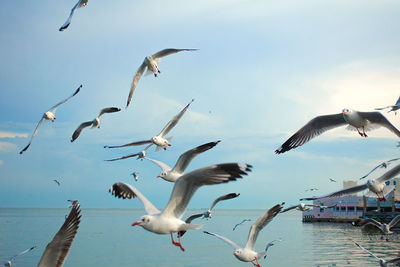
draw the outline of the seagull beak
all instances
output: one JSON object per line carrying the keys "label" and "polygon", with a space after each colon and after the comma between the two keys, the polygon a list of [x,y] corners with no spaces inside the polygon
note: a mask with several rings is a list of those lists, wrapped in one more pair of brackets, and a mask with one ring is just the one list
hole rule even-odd
{"label": "seagull beak", "polygon": [[137,221],[133,223],[132,226],[136,226],[141,224],[141,221]]}
{"label": "seagull beak", "polygon": [[233,255],[237,255],[237,254],[236,250],[234,253],[233,251]]}
{"label": "seagull beak", "polygon": [[161,178],[160,174],[159,176],[158,174],[157,178]]}

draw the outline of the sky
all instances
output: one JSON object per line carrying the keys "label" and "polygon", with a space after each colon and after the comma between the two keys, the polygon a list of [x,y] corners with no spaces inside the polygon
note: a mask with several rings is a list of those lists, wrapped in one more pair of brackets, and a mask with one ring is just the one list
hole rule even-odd
{"label": "sky", "polygon": [[[253,165],[253,171],[241,180],[226,184],[199,188],[188,208],[207,208],[216,197],[231,192],[241,192],[240,198],[220,203],[220,208],[264,209],[284,200],[288,204],[297,204],[300,197],[307,197],[306,189],[316,187],[321,195],[339,189],[343,180],[355,180],[383,161],[398,157],[397,137],[385,129],[373,130],[366,139],[342,127],[329,131],[298,148],[277,156],[274,151],[295,132],[315,116],[338,113],[344,108],[368,111],[395,103],[400,94],[400,1],[268,1],[260,0],[148,1],[114,0],[112,4],[101,1],[89,1],[87,6],[76,10],[70,26],[63,33],[57,30],[66,20],[75,1],[21,1],[4,1],[0,14],[0,207],[66,207],[68,199],[78,199],[85,208],[142,208],[140,200],[118,200],[107,191],[113,183],[119,181],[130,183],[141,191],[156,207],[163,208],[168,201],[173,184],[157,178],[161,170],[151,162],[132,159],[108,163],[103,160],[138,152],[142,147],[104,149],[103,145],[118,145],[151,138],[191,100],[196,99],[176,127],[171,132],[173,145],[165,151],[149,150],[148,156],[173,166],[180,154],[203,143],[222,140],[217,146],[194,159],[187,171],[217,163],[239,162]],[[128,110],[124,109],[133,76],[145,57],[165,48],[197,48],[196,52],[183,52],[162,58],[159,77],[143,76],[139,82]],[[57,109],[56,122],[44,122],[29,148],[22,156],[18,152],[26,145],[43,113],[73,92],[81,83],[83,87],[79,94]],[[74,143],[70,142],[71,135],[80,123],[95,118],[103,107],[122,107],[122,112],[103,115],[100,129],[85,129]],[[382,112],[398,128],[400,115]],[[139,181],[135,181],[130,173],[139,171]],[[372,177],[381,176],[385,170],[378,170]],[[329,178],[336,179],[338,183],[329,182]],[[61,181],[58,187],[53,179]]]}

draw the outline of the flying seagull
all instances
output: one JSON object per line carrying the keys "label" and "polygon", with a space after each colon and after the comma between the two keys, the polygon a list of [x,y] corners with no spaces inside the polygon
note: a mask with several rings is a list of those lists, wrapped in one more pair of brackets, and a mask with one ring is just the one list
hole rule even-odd
{"label": "flying seagull", "polygon": [[378,257],[368,250],[363,247],[357,243],[353,241],[359,248],[365,251],[378,260],[381,267],[388,267],[386,266],[390,263],[394,263],[400,261],[400,257],[397,257],[389,260],[385,260],[381,258]]}
{"label": "flying seagull", "polygon": [[233,247],[234,251],[233,255],[239,260],[246,262],[251,262],[255,266],[260,267],[258,260],[262,257],[266,256],[267,251],[270,246],[267,246],[265,251],[258,253],[254,250],[254,246],[259,233],[281,210],[284,203],[278,204],[273,207],[264,213],[261,217],[257,219],[257,221],[253,223],[250,229],[247,242],[245,247],[243,248],[227,238],[211,232],[203,231],[205,233],[217,237]]}
{"label": "flying seagull", "polygon": [[71,10],[70,14],[68,18],[64,24],[59,28],[59,31],[65,31],[63,30],[67,29],[71,22],[72,18],[73,15],[76,9],[79,8],[86,6],[88,2],[88,0],[79,0]]}
{"label": "flying seagull", "polygon": [[338,182],[336,180],[330,178],[328,179],[332,182]]}
{"label": "flying seagull", "polygon": [[214,142],[210,142],[199,146],[189,150],[182,154],[178,159],[173,169],[166,164],[162,162],[146,157],[146,159],[152,162],[158,166],[163,170],[157,177],[165,180],[171,182],[175,182],[179,177],[183,175],[184,172],[190,163],[195,157],[204,152],[212,148],[217,145],[221,140]]}
{"label": "flying seagull", "polygon": [[337,206],[336,204],[334,205],[328,206],[312,204],[308,204],[300,203],[301,204],[291,206],[282,210],[281,213],[283,213],[289,211],[293,209],[296,209],[300,211],[306,211],[311,209],[308,207],[313,207],[325,209],[331,208]]}
{"label": "flying seagull", "polygon": [[150,56],[145,57],[144,61],[143,62],[138,69],[133,78],[127,102],[126,108],[128,107],[130,103],[135,89],[139,80],[143,74],[147,67],[147,71],[146,74],[153,73],[156,78],[158,73],[161,73],[158,67],[160,63],[160,59],[163,57],[183,51],[196,51],[199,49],[178,49],[168,48],[170,49],[165,49],[158,52]]}
{"label": "flying seagull", "polygon": [[79,93],[79,92],[82,87],[82,85],[81,84],[77,90],[70,96],[49,109],[48,111],[44,113],[41,119],[37,125],[35,130],[28,144],[24,149],[19,152],[21,154],[27,150],[31,144],[31,143],[33,139],[37,133],[44,119],[45,120],[54,122],[56,118],[55,115],[56,110],[58,107],[66,102],[74,96]]}
{"label": "flying seagull", "polygon": [[164,138],[165,135],[169,133],[169,132],[179,121],[190,105],[194,100],[193,98],[191,102],[186,105],[182,110],[182,111],[172,118],[158,135],[149,140],[140,141],[118,146],[104,146],[104,148],[117,148],[131,146],[137,146],[146,144],[150,144],[143,150],[146,150],[151,146],[154,144],[158,147],[156,149],[163,148],[165,151],[168,146],[171,146],[170,141],[171,137],[169,138]]}
{"label": "flying seagull", "polygon": [[380,168],[384,168],[386,169],[391,163],[392,162],[400,159],[400,158],[397,158],[393,159],[383,162],[374,168],[368,173],[362,177],[358,179],[361,180],[367,177],[368,176],[377,169]]}
{"label": "flying seagull", "polygon": [[395,134],[400,138],[400,131],[396,128],[379,112],[361,112],[349,109],[343,109],[342,113],[320,116],[315,118],[310,121],[293,135],[275,151],[276,154],[280,154],[302,145],[317,136],[328,130],[341,126],[348,125],[347,129],[352,130],[357,130],[361,137],[367,137],[365,132],[382,126],[386,128]]}
{"label": "flying seagull", "polygon": [[240,223],[236,224],[233,228],[233,231],[239,226],[248,221],[251,221],[251,219],[243,219]]}
{"label": "flying seagull", "polygon": [[128,155],[118,158],[111,159],[109,160],[104,160],[107,161],[115,161],[129,158],[134,157],[138,157],[135,159],[140,159],[142,162],[143,160],[146,156],[146,150],[151,146],[149,146],[144,150],[140,151],[140,152]]}
{"label": "flying seagull", "polygon": [[81,216],[80,213],[79,205],[72,206],[72,208],[67,218],[51,242],[47,246],[44,252],[38,265],[38,267],[51,267],[55,266],[59,267],[63,266],[63,264],[68,253],[79,226]]}
{"label": "flying seagull", "polygon": [[162,212],[159,210],[133,186],[119,182],[114,184],[109,190],[115,197],[124,198],[139,198],[144,206],[145,210],[147,214],[141,217],[139,221],[135,221],[132,226],[141,225],[145,230],[159,234],[170,234],[172,242],[175,246],[179,246],[182,251],[185,251],[180,241],[180,237],[178,234],[178,242],[174,241],[172,233],[175,232],[199,229],[203,225],[188,224],[181,220],[182,217],[192,197],[199,187],[206,185],[211,185],[225,183],[236,180],[251,171],[252,166],[247,164],[229,163],[218,164],[195,170],[180,177],[175,183],[168,204]]}
{"label": "flying seagull", "polygon": [[310,191],[315,191],[319,189],[315,188],[309,188],[311,189],[306,189],[305,192]]}
{"label": "flying seagull", "polygon": [[400,222],[400,215],[399,215],[394,218],[387,224],[385,223],[381,223],[372,218],[369,218],[364,221],[366,223],[362,225],[364,226],[368,225],[372,225],[376,227],[384,234],[392,234],[394,233],[390,230]]}
{"label": "flying seagull", "polygon": [[385,182],[393,178],[400,173],[400,164],[388,171],[380,177],[376,179],[369,180],[363,184],[350,187],[319,197],[303,198],[299,201],[306,200],[312,200],[330,197],[338,196],[355,193],[367,189],[370,191],[367,195],[371,197],[376,196],[379,198],[379,201],[386,201],[385,196],[395,188],[392,186],[385,186]]}
{"label": "flying seagull", "polygon": [[400,97],[399,97],[395,104],[396,105],[392,105],[380,108],[376,108],[375,110],[382,110],[387,108],[391,108],[390,109],[388,112],[394,111],[396,116],[397,114],[397,110],[399,110],[400,108]]}
{"label": "flying seagull", "polygon": [[75,141],[79,136],[82,130],[87,127],[92,126],[91,128],[96,128],[94,127],[100,128],[100,116],[101,116],[106,113],[111,113],[118,112],[122,109],[115,107],[106,107],[108,108],[103,108],[99,113],[97,117],[94,120],[81,123],[79,127],[75,130],[72,136],[71,142]]}
{"label": "flying seagull", "polygon": [[59,186],[60,186],[60,182],[58,180],[54,179],[53,181]]}
{"label": "flying seagull", "polygon": [[137,172],[133,172],[131,175],[134,177],[135,181],[138,181],[139,175],[139,173]]}
{"label": "flying seagull", "polygon": [[12,261],[17,257],[23,255],[28,252],[34,249],[37,246],[34,246],[21,252],[15,255],[10,258],[5,262],[4,261],[4,266],[9,267],[11,267]]}

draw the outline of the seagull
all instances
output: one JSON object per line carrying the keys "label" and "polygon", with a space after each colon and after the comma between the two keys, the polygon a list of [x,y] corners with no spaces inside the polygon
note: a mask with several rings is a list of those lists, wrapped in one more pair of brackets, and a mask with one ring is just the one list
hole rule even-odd
{"label": "seagull", "polygon": [[[221,196],[214,200],[209,209],[203,213],[197,214],[192,215],[185,220],[186,223],[189,224],[193,221],[192,220],[196,219],[200,217],[206,218],[208,219],[212,217],[211,215],[211,211],[219,201],[231,199],[238,197],[241,194],[239,193],[230,193]],[[179,234],[181,238],[185,233],[187,231],[180,231]]]}
{"label": "seagull", "polygon": [[81,216],[80,213],[79,204],[73,206],[67,218],[51,242],[47,246],[39,262],[38,267],[46,267],[57,266],[62,267],[69,250],[77,231],[79,226]]}
{"label": "seagull", "polygon": [[87,127],[92,126],[91,128],[96,128],[94,127],[100,128],[100,116],[101,116],[106,113],[111,113],[118,112],[122,109],[115,107],[106,107],[108,108],[103,108],[99,113],[97,117],[94,120],[81,123],[79,127],[75,130],[72,136],[71,142],[75,141],[79,136],[82,130]]}
{"label": "seagull", "polygon": [[[347,129],[352,130],[357,130],[361,137],[367,137],[365,131],[371,130],[383,126],[395,134],[400,138],[400,131],[396,128],[379,112],[361,112],[349,109],[343,109],[342,113],[320,116],[316,117],[310,121],[293,135],[275,151],[276,154],[280,154],[302,145],[309,141],[311,139],[319,135],[328,130],[341,126],[348,125]],[[359,132],[361,128],[362,132]]]}
{"label": "seagull", "polygon": [[390,263],[394,263],[400,261],[400,257],[397,257],[389,260],[385,260],[381,258],[378,257],[368,250],[363,247],[357,243],[353,241],[358,247],[365,251],[378,260],[381,267],[388,267],[386,266]]}
{"label": "seagull", "polygon": [[157,177],[165,180],[171,182],[175,182],[179,177],[183,175],[184,172],[190,163],[195,157],[204,152],[212,148],[218,144],[221,141],[219,140],[215,142],[210,142],[199,146],[189,150],[182,154],[178,159],[175,165],[172,169],[169,166],[162,162],[146,157],[145,158],[160,167],[162,171]]}
{"label": "seagull", "polygon": [[254,223],[252,225],[249,232],[248,239],[246,246],[242,248],[232,241],[224,237],[217,234],[206,231],[202,231],[205,233],[217,237],[233,247],[234,251],[233,254],[238,260],[246,262],[251,262],[255,266],[260,267],[258,260],[262,257],[266,256],[267,250],[270,246],[267,246],[265,251],[257,253],[254,249],[255,242],[259,233],[281,210],[284,203],[280,204],[277,204],[266,212]]}
{"label": "seagull", "polygon": [[133,172],[131,175],[134,177],[135,181],[138,181],[139,175],[138,177],[139,173],[137,172]]}
{"label": "seagull", "polygon": [[237,224],[233,227],[233,231],[239,226],[246,222],[247,221],[251,221],[251,219],[243,219],[242,222],[241,222]]}
{"label": "seagull", "polygon": [[172,118],[158,135],[149,140],[140,141],[127,144],[118,146],[104,146],[104,148],[117,148],[131,146],[136,146],[140,145],[149,144],[144,150],[146,150],[151,146],[154,144],[158,147],[156,149],[163,148],[165,151],[168,146],[171,146],[170,141],[172,137],[168,138],[164,138],[164,137],[179,121],[194,100],[193,98],[190,103],[189,103],[184,107],[182,111]]}
{"label": "seagull", "polygon": [[399,110],[400,108],[400,97],[399,97],[395,104],[396,105],[392,105],[380,108],[376,108],[375,110],[382,110],[387,108],[391,108],[388,112],[388,113],[392,111],[396,112],[395,113],[396,116],[397,114],[397,110]]}
{"label": "seagull", "polygon": [[294,209],[301,211],[307,211],[311,209],[308,207],[314,207],[318,208],[325,209],[331,208],[337,206],[337,204],[330,206],[319,205],[313,204],[309,204],[299,203],[301,204],[291,206],[287,208],[282,210],[281,213],[283,213],[291,210]]}
{"label": "seagull", "polygon": [[392,162],[400,159],[400,158],[397,158],[393,159],[383,162],[374,168],[368,173],[362,177],[358,179],[361,180],[365,178],[377,169],[380,168],[384,168],[386,169],[391,163]]}
{"label": "seagull", "polygon": [[15,255],[10,258],[5,262],[4,261],[4,266],[9,267],[11,267],[12,261],[13,260],[17,257],[23,255],[28,252],[34,249],[37,246],[34,246],[21,252]]}
{"label": "seagull", "polygon": [[372,225],[378,228],[379,228],[382,233],[387,235],[389,234],[393,234],[393,233],[390,229],[395,226],[400,222],[400,215],[399,215],[394,218],[387,224],[385,223],[381,223],[372,218],[369,218],[365,220],[365,224],[363,224],[363,226],[370,225]]}
{"label": "seagull", "polygon": [[170,49],[165,49],[158,52],[150,56],[145,57],[144,61],[143,62],[138,69],[133,78],[127,102],[126,108],[128,107],[130,103],[135,89],[139,80],[143,74],[147,67],[147,71],[146,74],[153,73],[156,78],[159,72],[160,73],[161,73],[158,67],[160,62],[160,59],[163,57],[183,51],[196,51],[199,49],[178,49],[168,48]]}
{"label": "seagull", "polygon": [[68,207],[70,208],[74,206],[79,206],[80,204],[79,205],[78,200],[66,200],[70,202],[71,202],[71,206]]}
{"label": "seagull", "polygon": [[306,189],[305,192],[310,191],[315,191],[319,189],[315,188],[309,188],[311,189]]}
{"label": "seagull", "polygon": [[146,150],[151,146],[149,146],[144,150],[143,150],[140,152],[133,154],[132,154],[118,158],[111,159],[109,160],[104,160],[107,161],[115,161],[124,159],[134,157],[138,157],[135,159],[140,159],[142,162],[143,160],[146,156]]}
{"label": "seagull", "polygon": [[338,182],[336,180],[330,178],[328,179],[332,182]]}
{"label": "seagull", "polygon": [[89,0],[79,0],[71,10],[70,14],[67,20],[59,29],[59,31],[65,31],[63,30],[67,29],[71,22],[72,17],[74,13],[77,8],[85,7],[87,5],[88,1]]}
{"label": "seagull", "polygon": [[58,180],[54,179],[53,181],[59,185],[57,186],[60,186],[60,182]]}
{"label": "seagull", "polygon": [[175,232],[199,229],[202,225],[187,224],[181,219],[192,197],[199,187],[206,185],[211,185],[225,183],[236,180],[251,171],[252,166],[247,164],[229,163],[218,164],[198,169],[184,175],[179,178],[175,183],[168,204],[162,212],[159,210],[133,186],[120,182],[115,183],[109,190],[115,197],[122,198],[139,198],[144,206],[145,210],[147,214],[141,217],[140,220],[134,222],[132,226],[138,225],[151,232],[159,234],[170,234],[172,243],[183,251],[185,251],[181,243],[179,234],[178,237],[179,242],[174,241],[172,233]]}
{"label": "seagull", "polygon": [[380,201],[386,201],[385,196],[395,188],[392,186],[386,186],[384,182],[393,178],[400,173],[400,164],[383,174],[380,178],[369,180],[363,184],[350,187],[319,197],[303,198],[299,201],[306,200],[312,200],[330,197],[338,196],[355,193],[367,189],[371,192],[367,193],[371,196],[377,196]]}
{"label": "seagull", "polygon": [[82,85],[80,85],[78,89],[70,96],[49,109],[48,111],[44,113],[41,119],[37,125],[35,130],[32,136],[30,141],[26,147],[18,153],[20,153],[21,154],[27,150],[31,144],[31,143],[33,139],[37,133],[39,128],[44,120],[50,121],[54,122],[56,118],[55,115],[56,110],[58,107],[66,102],[74,96],[79,93],[79,92],[82,87]]}

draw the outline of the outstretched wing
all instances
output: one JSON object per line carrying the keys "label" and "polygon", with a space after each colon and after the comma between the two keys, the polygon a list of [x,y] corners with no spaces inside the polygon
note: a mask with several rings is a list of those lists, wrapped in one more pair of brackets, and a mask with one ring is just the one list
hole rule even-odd
{"label": "outstretched wing", "polygon": [[112,113],[121,111],[121,109],[117,107],[106,107],[108,108],[103,108],[99,113],[97,117],[99,117],[106,113]]}
{"label": "outstretched wing", "polygon": [[122,183],[123,182],[118,182],[113,184],[109,191],[110,192],[116,197],[125,199],[127,198],[129,199],[138,197],[137,198],[143,203],[146,213],[151,215],[152,214],[157,214],[161,212],[145,197],[145,196],[141,194],[139,190],[128,184]]}
{"label": "outstretched wing", "polygon": [[395,226],[396,225],[400,222],[400,215],[398,215],[393,219],[392,220],[389,224],[389,226],[390,228]]}
{"label": "outstretched wing", "polygon": [[133,94],[138,82],[143,74],[147,66],[146,62],[144,60],[143,62],[138,69],[133,78],[131,85],[130,91],[128,97],[126,108],[128,107],[132,99]]}
{"label": "outstretched wing", "polygon": [[158,52],[152,55],[153,58],[155,59],[160,58],[173,54],[183,51],[196,51],[199,49],[178,49],[168,48],[170,49],[165,49]]}
{"label": "outstretched wing", "polygon": [[148,144],[152,143],[152,140],[145,140],[143,141],[139,141],[126,144],[117,146],[104,146],[104,148],[117,148],[131,146],[137,146],[141,145]]}
{"label": "outstretched wing", "polygon": [[319,116],[315,118],[310,121],[293,135],[275,151],[276,154],[280,154],[302,145],[309,141],[311,139],[319,135],[328,130],[347,124],[343,117],[342,112],[337,114]]}
{"label": "outstretched wing", "polygon": [[298,205],[294,205],[292,206],[291,206],[282,210],[281,209],[281,213],[283,213],[289,211],[298,207]]}
{"label": "outstretched wing", "polygon": [[82,87],[82,85],[80,85],[75,91],[72,95],[55,105],[49,109],[49,110],[53,112],[51,113],[55,113],[55,112],[58,107],[66,102],[77,94],[78,94],[80,90]]}
{"label": "outstretched wing", "polygon": [[305,198],[300,199],[300,201],[307,200],[314,200],[329,197],[339,196],[353,193],[361,191],[367,189],[367,184],[361,184],[363,185],[358,185],[354,186],[344,189],[338,191],[322,196],[317,197]]}
{"label": "outstretched wing", "polygon": [[371,252],[360,245],[356,242],[353,241],[359,248],[365,251],[377,259],[380,260],[380,258],[375,255]]}
{"label": "outstretched wing", "polygon": [[50,266],[61,267],[63,264],[68,253],[74,238],[78,230],[81,216],[80,213],[79,204],[72,207],[69,215],[66,219],[64,223],[51,242],[47,246],[44,252],[38,265],[38,267],[45,267]]}
{"label": "outstretched wing", "polygon": [[393,178],[400,173],[400,164],[394,167],[390,170],[388,171],[380,177],[376,179],[378,181],[382,183]]}
{"label": "outstretched wing", "polygon": [[248,239],[247,243],[245,248],[249,249],[254,250],[254,245],[260,231],[280,212],[282,208],[284,203],[280,203],[282,204],[278,204],[271,208],[266,212],[255,222],[252,225],[249,232]]}
{"label": "outstretched wing", "polygon": [[189,108],[190,104],[195,100],[193,99],[192,98],[191,102],[186,105],[184,109],[171,120],[167,123],[167,124],[159,134],[159,136],[163,137],[164,136],[176,125],[188,108]]}
{"label": "outstretched wing", "polygon": [[206,231],[202,231],[205,233],[216,237],[220,239],[228,244],[234,249],[235,249],[235,250],[240,248],[237,244],[225,237],[211,232]]}
{"label": "outstretched wing", "polygon": [[147,157],[144,158],[148,160],[151,162],[152,162],[158,166],[162,169],[162,172],[167,172],[171,170],[171,168],[166,164],[160,161],[155,160]]}
{"label": "outstretched wing", "polygon": [[79,126],[74,132],[71,139],[71,142],[75,141],[79,136],[82,130],[87,127],[91,126],[93,123],[93,121],[86,121],[88,122],[84,122],[79,125]]}
{"label": "outstretched wing", "polygon": [[8,261],[12,261],[13,259],[26,253],[34,249],[36,246],[34,246],[21,252],[15,255],[8,259]]}
{"label": "outstretched wing", "polygon": [[79,0],[77,4],[75,4],[73,8],[72,8],[69,16],[65,23],[60,27],[59,31],[63,31],[63,30],[67,29],[71,22],[73,14],[74,14],[75,10],[76,9],[86,5],[88,1],[89,0]]}
{"label": "outstretched wing", "polygon": [[120,160],[128,158],[135,157],[140,155],[140,151],[139,153],[132,154],[118,158],[107,160],[104,161],[113,161]]}
{"label": "outstretched wing", "polygon": [[214,200],[209,209],[211,211],[214,207],[219,201],[226,200],[238,197],[241,194],[239,193],[231,193],[221,196]]}
{"label": "outstretched wing", "polygon": [[400,137],[400,131],[396,128],[379,112],[359,112],[359,115],[365,119],[366,119],[372,123],[386,128],[395,134],[399,137]]}
{"label": "outstretched wing", "polygon": [[40,121],[39,121],[31,138],[27,146],[18,153],[23,154],[23,152],[25,152],[29,147],[33,139],[37,133],[44,119],[44,117],[42,117]]}
{"label": "outstretched wing", "polygon": [[381,167],[382,167],[383,163],[380,164],[374,168],[369,172],[365,175],[358,179],[361,180],[367,177],[368,176],[377,169]]}

